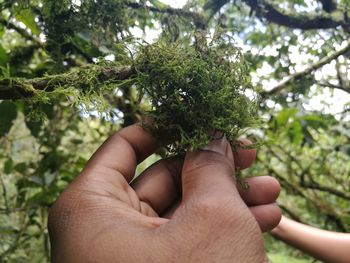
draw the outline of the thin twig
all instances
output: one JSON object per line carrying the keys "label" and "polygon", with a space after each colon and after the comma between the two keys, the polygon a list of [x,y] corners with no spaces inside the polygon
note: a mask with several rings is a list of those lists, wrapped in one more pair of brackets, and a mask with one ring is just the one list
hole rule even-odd
{"label": "thin twig", "polygon": [[298,80],[309,74],[314,71],[329,63],[333,60],[349,51],[350,49],[350,40],[348,40],[346,46],[343,48],[330,54],[329,55],[324,57],[315,63],[312,64],[308,67],[302,71],[298,72],[295,73],[289,76],[274,87],[271,90],[262,92],[262,96],[268,96],[273,95],[280,92],[284,89],[293,81]]}

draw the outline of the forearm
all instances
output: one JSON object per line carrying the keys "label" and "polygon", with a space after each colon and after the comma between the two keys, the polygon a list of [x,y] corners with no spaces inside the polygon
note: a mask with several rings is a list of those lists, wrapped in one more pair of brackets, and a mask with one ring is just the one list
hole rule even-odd
{"label": "forearm", "polygon": [[339,263],[345,263],[350,262],[350,234],[333,232],[322,230],[296,222],[285,217],[283,217],[279,226],[270,232],[277,238],[295,247],[316,258],[326,262]]}

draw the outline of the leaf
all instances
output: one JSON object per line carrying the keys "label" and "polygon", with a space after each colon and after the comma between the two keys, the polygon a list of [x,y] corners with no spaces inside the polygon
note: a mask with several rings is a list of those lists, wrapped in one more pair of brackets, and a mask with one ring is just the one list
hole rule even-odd
{"label": "leaf", "polygon": [[28,199],[28,201],[30,204],[34,204],[43,206],[47,206],[52,204],[57,198],[57,192],[52,190],[49,192],[39,192],[35,194]]}
{"label": "leaf", "polygon": [[47,171],[46,173],[45,171],[43,178],[44,176],[44,184],[48,186],[52,184],[56,178],[56,175],[53,173],[51,173]]}
{"label": "leaf", "polygon": [[5,161],[4,166],[4,173],[6,174],[10,174],[13,170],[13,160],[10,158],[9,158]]}
{"label": "leaf", "polygon": [[42,121],[34,121],[28,120],[26,117],[25,122],[25,123],[27,127],[30,131],[31,133],[34,137],[38,137],[40,130],[41,132],[41,127],[43,123]]}
{"label": "leaf", "polygon": [[9,225],[5,225],[0,227],[0,231],[1,235],[7,235],[18,234],[20,231],[18,227],[16,226]]}
{"label": "leaf", "polygon": [[311,147],[314,145],[315,141],[315,140],[312,135],[309,131],[307,127],[303,127],[303,140],[302,144],[304,145],[305,144]]}
{"label": "leaf", "polygon": [[76,145],[84,143],[83,142],[83,140],[79,139],[71,139],[71,142]]}
{"label": "leaf", "polygon": [[284,109],[279,112],[276,117],[277,127],[285,126],[288,123],[289,119],[297,113],[297,109],[293,108],[286,108],[288,109]]}
{"label": "leaf", "polygon": [[19,163],[14,166],[14,170],[15,170],[20,173],[23,174],[24,172],[27,168],[27,164],[24,162],[20,162],[22,163]]}
{"label": "leaf", "polygon": [[25,24],[27,28],[29,28],[34,35],[38,35],[40,34],[40,30],[38,26],[35,21],[35,17],[33,13],[30,9],[23,9],[16,13],[15,17],[24,24]]}
{"label": "leaf", "polygon": [[0,24],[0,38],[2,38],[2,37],[5,32],[5,28],[3,24]]}
{"label": "leaf", "polygon": [[35,175],[28,178],[29,181],[41,186],[45,184],[44,183],[43,179],[38,176]]}
{"label": "leaf", "polygon": [[150,3],[154,6],[158,8],[166,8],[167,6],[167,5],[158,0],[150,0]]}
{"label": "leaf", "polygon": [[6,135],[4,134],[8,133],[11,127],[14,120],[16,119],[17,115],[17,109],[15,104],[11,102],[7,101],[2,101],[0,104],[0,137]]}
{"label": "leaf", "polygon": [[296,4],[302,6],[307,6],[307,5],[304,0],[293,0],[294,4]]}
{"label": "leaf", "polygon": [[85,53],[89,55],[91,57],[97,57],[101,56],[103,52],[97,47],[92,44],[92,41],[93,35],[91,35],[91,32],[87,31],[83,32],[81,32],[79,33],[71,39],[73,44]]}
{"label": "leaf", "polygon": [[6,51],[0,43],[0,66],[6,66],[9,61],[9,57]]}
{"label": "leaf", "polygon": [[292,143],[295,145],[300,145],[303,139],[303,136],[302,127],[299,121],[293,121],[290,126],[288,132],[290,138]]}
{"label": "leaf", "polygon": [[343,145],[338,145],[336,148],[337,151],[340,151],[350,156],[350,144],[345,144]]}
{"label": "leaf", "polygon": [[318,115],[305,115],[300,118],[302,122],[302,124],[305,123],[305,125],[314,128],[312,129],[325,128],[327,124],[327,122],[324,117],[322,117]]}
{"label": "leaf", "polygon": [[40,103],[40,108],[46,115],[48,119],[52,119],[55,115],[54,108],[55,107],[51,104]]}

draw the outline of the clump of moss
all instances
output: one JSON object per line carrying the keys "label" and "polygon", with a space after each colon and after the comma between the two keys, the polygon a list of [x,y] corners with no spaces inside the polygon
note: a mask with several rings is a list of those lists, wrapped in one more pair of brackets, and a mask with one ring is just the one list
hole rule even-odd
{"label": "clump of moss", "polygon": [[228,45],[220,39],[214,40],[209,44],[202,38],[190,47],[185,47],[180,43],[168,43],[160,41],[154,44],[141,47],[135,61],[136,69],[138,73],[137,84],[141,93],[148,97],[151,103],[151,109],[146,114],[155,120],[153,127],[148,127],[162,145],[167,145],[168,150],[172,153],[179,153],[206,145],[215,131],[223,132],[230,142],[234,142],[242,131],[256,122],[256,101],[249,98],[244,94],[247,89],[253,89],[248,72],[248,68],[240,51],[233,46]]}

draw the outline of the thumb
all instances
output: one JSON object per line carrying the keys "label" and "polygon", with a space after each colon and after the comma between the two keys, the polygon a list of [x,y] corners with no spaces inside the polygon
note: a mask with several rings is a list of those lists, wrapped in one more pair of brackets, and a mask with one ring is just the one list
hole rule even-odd
{"label": "thumb", "polygon": [[187,152],[182,170],[182,181],[183,201],[186,202],[192,199],[198,200],[204,198],[223,197],[228,196],[231,198],[238,193],[234,180],[234,161],[231,147],[225,136],[221,136],[221,138],[212,140],[208,145],[200,150],[196,150],[192,152]]}

